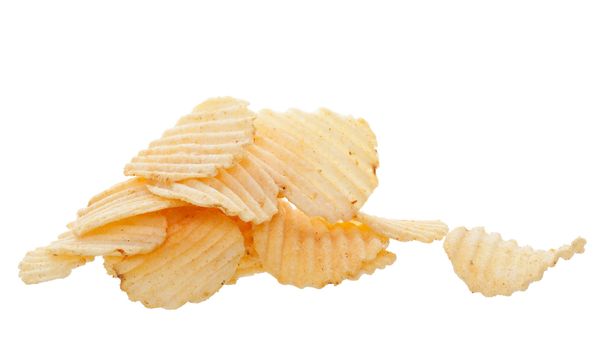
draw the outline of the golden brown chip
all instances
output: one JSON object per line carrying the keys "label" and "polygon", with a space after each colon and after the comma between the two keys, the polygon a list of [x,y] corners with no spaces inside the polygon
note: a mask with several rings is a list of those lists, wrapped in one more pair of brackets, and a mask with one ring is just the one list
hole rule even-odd
{"label": "golden brown chip", "polygon": [[517,291],[523,291],[527,289],[530,283],[540,280],[547,269],[555,265],[559,258],[569,259],[576,253],[583,253],[586,241],[580,237],[574,240],[571,245],[565,245],[557,250],[553,249],[548,251],[540,250],[534,250],[529,246],[521,247],[513,240],[504,241],[498,233],[487,234],[482,226],[470,230],[460,227],[448,233],[444,242],[444,248],[453,265],[454,271],[468,286],[471,292],[479,292],[488,297],[499,295],[510,295]]}
{"label": "golden brown chip", "polygon": [[375,260],[388,244],[389,240],[375,233],[367,226],[349,222],[345,223],[330,224],[318,217],[311,218],[284,201],[280,201],[278,213],[271,221],[253,228],[254,247],[259,255],[264,269],[275,277],[281,283],[294,285],[298,287],[313,287],[320,288],[328,284],[338,284],[346,279],[357,279],[361,273],[373,271],[384,264],[390,263],[388,259]]}
{"label": "golden brown chip", "polygon": [[435,240],[440,240],[448,233],[448,226],[440,221],[423,221],[401,220],[395,220],[382,218],[362,213],[358,213],[355,220],[367,225],[377,232],[390,238],[400,241],[419,241],[429,243]]}
{"label": "golden brown chip", "polygon": [[216,177],[200,179],[190,179],[167,184],[159,183],[148,186],[149,190],[159,196],[181,200],[202,207],[217,207],[229,216],[237,216],[244,221],[251,221],[257,224],[267,221],[277,212],[278,187],[256,157],[248,153],[238,164],[228,169],[221,169]]}
{"label": "golden brown chip", "polygon": [[113,222],[134,216],[157,211],[168,208],[184,206],[188,203],[176,200],[163,198],[153,194],[147,189],[147,182],[143,179],[136,178],[120,183],[92,198],[87,208],[81,209],[78,213],[79,217],[73,222],[68,225],[74,235],[81,236],[98,228]]}
{"label": "golden brown chip", "polygon": [[19,265],[19,277],[27,284],[33,284],[67,277],[74,268],[81,266],[93,260],[95,257],[85,256],[67,255],[52,253],[45,248],[39,248],[35,250],[28,252]]}
{"label": "golden brown chip", "polygon": [[133,301],[139,301],[148,307],[160,307],[173,310],[188,302],[199,302],[205,300],[221,288],[234,274],[245,249],[242,236],[237,226],[233,221],[218,210],[183,208],[189,213],[179,218],[175,215],[169,218],[168,236],[163,244],[151,253],[126,257],[105,257],[105,268],[113,275],[121,278],[121,287]]}
{"label": "golden brown chip", "polygon": [[280,187],[282,194],[307,215],[325,217],[329,222],[349,221],[366,201],[378,183],[375,172],[379,163],[376,150],[376,138],[365,120],[340,116],[326,109],[322,109],[315,113],[306,113],[296,110],[280,113],[264,110],[259,113],[255,123],[256,133],[254,146],[249,148],[250,152],[263,162],[269,172]]}
{"label": "golden brown chip", "polygon": [[191,178],[202,178],[215,176],[219,169],[232,167],[244,152],[244,146],[253,142],[254,128],[253,123],[255,115],[247,108],[248,102],[226,97],[210,99],[197,106],[192,113],[181,118],[175,127],[166,131],[161,138],[151,143],[147,149],[142,151],[125,166],[125,176],[133,175],[164,182],[181,180]]}
{"label": "golden brown chip", "polygon": [[166,237],[166,219],[162,212],[154,212],[129,218],[114,222],[96,229],[83,236],[79,237],[70,232],[65,233],[47,247],[48,251],[56,254],[91,256],[114,255],[130,255],[146,253],[151,251],[161,244]]}

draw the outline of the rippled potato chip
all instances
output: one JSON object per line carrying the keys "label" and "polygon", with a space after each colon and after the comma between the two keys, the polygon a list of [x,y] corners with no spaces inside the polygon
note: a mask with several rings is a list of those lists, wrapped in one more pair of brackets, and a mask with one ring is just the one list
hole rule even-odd
{"label": "rippled potato chip", "polygon": [[78,213],[78,218],[73,222],[68,225],[74,235],[81,236],[110,223],[134,216],[162,210],[168,208],[183,206],[188,204],[178,200],[163,198],[153,194],[147,189],[147,183],[144,179],[136,178],[118,184],[103,192],[95,196],[90,200],[87,208],[81,209]]}
{"label": "rippled potato chip", "polygon": [[498,233],[487,234],[482,226],[469,230],[462,228],[458,228],[448,233],[444,242],[444,248],[453,265],[454,271],[467,285],[471,292],[479,292],[488,297],[499,295],[507,296],[517,291],[525,291],[532,282],[540,280],[547,269],[554,266],[560,258],[567,260],[577,253],[583,253],[586,241],[580,237],[574,240],[571,245],[566,245],[556,250],[552,249],[548,251],[540,250],[535,250],[528,246],[520,247],[515,240],[504,241]]}
{"label": "rippled potato chip", "polygon": [[264,270],[270,273],[282,284],[291,284],[301,288],[306,287],[320,288],[328,284],[338,284],[346,279],[357,279],[362,273],[371,272],[376,268],[382,267],[394,261],[389,259],[376,260],[383,255],[390,240],[375,233],[366,226],[348,222],[344,223],[331,224],[319,217],[309,217],[299,210],[291,207],[286,201],[280,201],[278,213],[271,221],[253,228],[254,246],[260,258]]}
{"label": "rippled potato chip", "polygon": [[426,243],[430,243],[435,240],[440,240],[445,236],[448,231],[448,226],[440,221],[423,221],[401,220],[395,220],[382,218],[362,213],[358,213],[355,220],[367,225],[377,232],[388,237],[402,242],[409,241],[418,241]]}
{"label": "rippled potato chip", "polygon": [[364,274],[368,274],[369,275],[374,273],[378,269],[382,269],[392,264],[396,261],[396,255],[393,253],[386,250],[381,250],[373,260],[367,261],[363,263],[359,272],[350,279],[356,280]]}
{"label": "rippled potato chip", "polygon": [[154,249],[162,243],[166,236],[166,219],[161,211],[129,218],[103,226],[82,237],[76,236],[70,231],[60,235],[58,239],[47,246],[27,253],[19,266],[21,279],[27,283],[37,283],[59,278],[67,277],[73,269],[93,260],[94,256],[111,255],[128,255],[146,253]]}
{"label": "rippled potato chip", "polygon": [[124,219],[98,228],[82,237],[77,236],[70,232],[65,233],[47,247],[47,250],[53,253],[60,254],[92,256],[115,255],[132,255],[150,252],[162,243],[166,237],[166,229],[167,225],[165,216],[160,212],[154,212]]}
{"label": "rippled potato chip", "polygon": [[237,164],[229,169],[220,169],[216,178],[190,179],[166,184],[162,183],[157,183],[147,186],[151,192],[162,197],[181,200],[202,207],[215,207],[221,210],[229,216],[237,216],[243,221],[259,224],[268,220],[277,212],[278,187],[257,158],[247,151],[245,157]]}
{"label": "rippled potato chip", "polygon": [[340,116],[326,109],[322,109],[315,113],[307,113],[296,110],[290,110],[285,113],[279,113],[268,110],[262,110],[255,121],[256,133],[254,146],[249,151],[265,164],[268,171],[280,187],[282,195],[309,216],[323,216],[330,222],[349,221],[366,201],[378,183],[375,171],[379,164],[376,149],[377,145],[375,136],[364,120]]}
{"label": "rippled potato chip", "polygon": [[189,114],[181,118],[175,127],[164,132],[161,138],[151,143],[147,149],[142,151],[125,166],[125,176],[133,175],[164,182],[175,181],[191,178],[203,178],[216,176],[218,169],[228,168],[234,165],[244,152],[244,146],[253,142],[254,128],[253,123],[255,115],[247,108],[248,102],[227,97],[210,99],[199,105]]}
{"label": "rippled potato chip", "polygon": [[27,284],[34,284],[62,278],[69,276],[72,270],[93,260],[95,258],[88,256],[66,255],[49,252],[46,248],[39,248],[35,250],[28,252],[19,265],[19,277]]}
{"label": "rippled potato chip", "polygon": [[236,223],[216,209],[201,209],[183,208],[187,211],[185,215],[171,214],[166,241],[159,247],[150,253],[125,257],[105,257],[105,266],[109,273],[121,279],[121,287],[133,301],[141,301],[146,307],[173,309],[177,308],[188,302],[200,302],[208,298],[221,288],[221,286],[231,279],[245,250],[243,238]]}

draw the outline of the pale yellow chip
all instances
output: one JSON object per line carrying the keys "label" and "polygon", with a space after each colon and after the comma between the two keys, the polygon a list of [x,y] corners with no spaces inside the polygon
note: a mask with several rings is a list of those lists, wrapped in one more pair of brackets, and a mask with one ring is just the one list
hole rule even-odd
{"label": "pale yellow chip", "polygon": [[463,228],[458,228],[448,233],[444,242],[444,248],[453,265],[454,271],[467,285],[472,292],[479,292],[488,297],[499,295],[510,295],[517,291],[523,291],[527,289],[530,283],[540,280],[547,269],[555,265],[559,258],[569,259],[576,253],[583,253],[586,241],[579,237],[570,245],[566,245],[557,250],[553,249],[548,251],[540,250],[535,250],[528,246],[520,247],[515,240],[504,241],[498,233],[487,234],[482,226],[470,230]]}
{"label": "pale yellow chip", "polygon": [[179,217],[175,215],[169,219],[168,235],[164,243],[151,253],[126,257],[105,257],[105,268],[113,275],[121,278],[121,287],[133,301],[139,301],[149,308],[160,307],[173,310],[188,302],[199,302],[205,300],[221,288],[232,277],[245,250],[242,236],[236,223],[216,209],[198,209],[184,208],[188,214]]}
{"label": "pale yellow chip", "polygon": [[326,109],[322,109],[315,113],[307,113],[296,110],[280,113],[264,110],[259,113],[255,122],[256,132],[254,146],[250,148],[250,152],[263,162],[281,190],[282,194],[307,215],[325,217],[329,222],[349,221],[363,205],[378,183],[375,171],[379,164],[376,148],[377,144],[375,136],[364,120],[340,116]]}
{"label": "pale yellow chip", "polygon": [[165,198],[152,194],[147,188],[147,183],[144,179],[136,178],[120,183],[92,198],[87,208],[81,209],[78,213],[79,217],[73,222],[68,225],[75,236],[82,236],[98,228],[119,220],[168,208],[183,206],[188,204],[181,201]]}
{"label": "pale yellow chip", "polygon": [[175,181],[191,178],[214,177],[219,169],[228,168],[234,165],[244,152],[244,146],[253,142],[254,130],[253,124],[255,116],[247,107],[247,102],[227,97],[210,99],[196,107],[193,112],[181,118],[173,128],[166,131],[161,138],[152,142],[147,149],[142,151],[126,165],[124,172],[127,176],[133,175],[164,182]]}
{"label": "pale yellow chip", "polygon": [[39,248],[27,253],[19,265],[19,277],[27,284],[33,284],[67,277],[72,270],[93,260],[95,257],[88,256],[66,255],[49,252],[46,248]]}
{"label": "pale yellow chip", "polygon": [[369,261],[365,261],[362,265],[360,270],[358,274],[349,279],[356,280],[362,275],[365,274],[371,275],[378,269],[382,269],[392,264],[396,261],[396,255],[393,253],[386,250],[381,250],[374,259]]}
{"label": "pale yellow chip", "polygon": [[70,231],[60,235],[58,239],[47,246],[27,253],[20,265],[20,275],[25,283],[37,283],[59,278],[67,277],[73,269],[93,260],[94,256],[109,255],[128,255],[146,253],[154,249],[162,243],[166,236],[166,219],[162,212],[155,212],[124,219],[101,227],[82,237],[76,236]]}
{"label": "pale yellow chip", "polygon": [[278,214],[268,223],[254,227],[253,232],[254,246],[261,260],[264,269],[275,277],[281,283],[294,285],[301,288],[306,287],[320,288],[328,284],[338,284],[346,279],[357,279],[362,273],[371,272],[390,263],[389,259],[375,260],[388,245],[389,240],[373,232],[369,227],[351,222],[332,224],[327,223],[324,219],[316,217],[312,218],[297,209],[291,207],[289,203],[280,201]]}
{"label": "pale yellow chip", "polygon": [[191,179],[166,184],[158,183],[147,186],[151,192],[162,197],[181,200],[202,207],[217,207],[229,216],[236,216],[244,221],[259,224],[269,220],[277,211],[278,187],[259,160],[248,152],[241,161],[230,169],[221,169],[215,178]]}
{"label": "pale yellow chip", "polygon": [[76,236],[71,232],[65,233],[47,247],[48,251],[55,254],[74,255],[92,256],[113,255],[132,255],[146,253],[150,252],[161,244],[166,237],[166,229],[167,225],[165,216],[160,212],[155,212],[128,218],[114,222],[96,229],[83,236]]}
{"label": "pale yellow chip", "polygon": [[429,243],[435,240],[440,240],[448,233],[448,226],[440,221],[424,221],[402,220],[395,220],[383,218],[362,213],[357,213],[355,220],[367,225],[378,233],[399,241],[417,241]]}

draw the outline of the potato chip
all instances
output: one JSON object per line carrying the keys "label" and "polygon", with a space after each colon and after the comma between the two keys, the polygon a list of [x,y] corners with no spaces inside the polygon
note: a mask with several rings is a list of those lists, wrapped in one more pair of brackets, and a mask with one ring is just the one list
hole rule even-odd
{"label": "potato chip", "polygon": [[229,216],[237,216],[242,220],[247,222],[251,221],[257,224],[267,221],[277,212],[278,187],[257,158],[251,154],[247,154],[239,163],[229,169],[221,169],[215,178],[191,179],[166,184],[158,183],[147,186],[151,192],[162,197],[181,200],[202,207],[217,207]]}
{"label": "potato chip", "polygon": [[508,296],[517,291],[525,291],[531,282],[542,280],[543,273],[550,267],[555,266],[556,262],[561,258],[568,260],[576,253],[583,253],[586,241],[578,237],[570,246],[566,245],[557,250],[553,249],[548,251],[540,250],[534,250],[530,247],[520,247],[515,240],[504,241],[498,233],[487,234],[482,226],[470,230],[460,227],[448,233],[444,242],[444,248],[453,265],[454,271],[468,286],[471,292],[479,292],[488,297],[499,295]]}
{"label": "potato chip", "polygon": [[308,217],[301,211],[291,207],[289,203],[282,200],[279,204],[279,211],[271,221],[253,228],[254,247],[259,255],[264,269],[275,277],[281,284],[291,284],[301,288],[306,287],[320,288],[328,284],[338,284],[346,279],[355,279],[367,271],[374,271],[373,266],[379,266],[390,261],[382,260],[378,263],[370,263],[387,247],[389,240],[373,232],[369,227],[351,222],[332,224],[327,223],[324,219],[317,217]]}
{"label": "potato chip", "polygon": [[358,274],[350,279],[357,280],[361,275],[366,274],[370,275],[374,273],[378,269],[382,269],[392,264],[396,261],[396,255],[393,253],[386,250],[381,250],[374,259],[369,261],[365,261],[362,265],[360,270]]}
{"label": "potato chip", "polygon": [[146,253],[151,251],[161,244],[166,237],[166,229],[167,225],[165,216],[160,212],[155,212],[128,218],[114,222],[96,229],[81,237],[74,235],[71,231],[60,236],[58,240],[50,244],[47,248],[50,253],[69,255],[98,256],[107,255],[130,255]]}
{"label": "potato chip", "polygon": [[176,200],[163,198],[153,194],[147,189],[147,182],[143,179],[136,178],[120,183],[92,198],[87,208],[81,209],[78,213],[79,217],[73,222],[68,225],[74,235],[81,236],[95,229],[116,221],[130,217],[173,207],[185,206],[187,203]]}
{"label": "potato chip", "polygon": [[207,101],[197,106],[192,113],[181,118],[173,128],[166,131],[161,138],[151,143],[147,149],[142,151],[126,165],[124,172],[127,176],[133,175],[164,182],[177,181],[190,178],[202,178],[216,176],[218,169],[232,167],[244,152],[244,146],[253,142],[254,128],[253,123],[255,115],[247,108],[248,103],[231,98],[215,98]]}
{"label": "potato chip", "polygon": [[440,221],[423,221],[401,220],[395,220],[382,218],[362,213],[357,213],[355,220],[367,225],[378,233],[399,241],[417,241],[429,243],[435,240],[440,240],[445,236],[448,231],[448,226]]}
{"label": "potato chip", "polygon": [[[199,302],[205,300],[217,291],[232,277],[245,250],[242,236],[236,224],[229,218],[216,209],[198,209],[176,221],[174,216],[169,219],[168,235],[164,243],[151,253],[124,257],[105,257],[105,268],[113,275],[121,278],[121,287],[133,301],[139,301],[149,308],[160,307],[173,310],[188,302]],[[193,209],[184,208],[189,211]]]}
{"label": "potato chip", "polygon": [[280,113],[264,110],[259,113],[255,123],[256,130],[255,143],[250,152],[263,162],[281,190],[282,194],[307,215],[312,216],[322,216],[331,222],[346,221],[350,220],[366,201],[378,183],[375,172],[379,164],[376,149],[376,139],[365,120],[340,116],[326,109],[322,109],[315,113],[306,113],[296,110]]}
{"label": "potato chip", "polygon": [[45,248],[39,248],[35,250],[28,252],[19,265],[19,275],[25,284],[34,284],[67,277],[73,269],[92,261],[94,257],[87,256],[67,255],[52,253]]}

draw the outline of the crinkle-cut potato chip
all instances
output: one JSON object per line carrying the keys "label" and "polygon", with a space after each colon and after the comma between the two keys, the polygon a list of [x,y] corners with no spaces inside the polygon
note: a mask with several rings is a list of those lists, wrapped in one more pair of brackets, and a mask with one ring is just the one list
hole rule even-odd
{"label": "crinkle-cut potato chip", "polygon": [[323,216],[330,222],[349,221],[359,210],[377,185],[376,169],[379,164],[376,148],[377,144],[375,136],[365,120],[340,116],[326,109],[321,109],[314,113],[307,113],[296,110],[281,113],[265,110],[259,111],[255,124],[256,130],[254,146],[248,150],[264,163],[267,169],[281,189],[281,194],[306,214],[310,216]]}
{"label": "crinkle-cut potato chip", "polygon": [[382,269],[392,264],[396,261],[396,255],[393,253],[386,250],[381,250],[377,255],[375,259],[368,261],[364,262],[362,265],[359,273],[351,279],[356,281],[361,275],[366,274],[370,275],[374,273],[378,269]]}
{"label": "crinkle-cut potato chip", "polygon": [[174,127],[164,132],[161,138],[152,142],[147,149],[142,151],[125,166],[124,174],[128,176],[133,175],[164,182],[177,181],[190,178],[201,178],[212,177],[217,174],[218,169],[228,168],[234,165],[244,152],[244,146],[252,143],[254,134],[254,120],[255,116],[247,107],[247,102],[227,97],[210,99],[199,105],[189,114],[181,118]]}
{"label": "crinkle-cut potato chip", "polygon": [[27,253],[19,265],[19,275],[25,284],[34,284],[67,277],[72,270],[93,260],[95,257],[88,256],[68,255],[58,254],[50,252],[45,248],[38,248]]}
{"label": "crinkle-cut potato chip", "polygon": [[535,250],[528,246],[520,247],[515,240],[504,241],[498,233],[487,234],[483,227],[478,227],[471,230],[461,227],[449,232],[444,242],[444,248],[453,265],[454,271],[467,285],[471,292],[479,292],[488,297],[499,295],[508,296],[517,291],[525,291],[532,282],[539,281],[547,269],[554,266],[560,257],[567,260],[577,253],[583,253],[586,241],[582,238],[578,238],[569,245],[565,245],[558,249],[545,250]]}
{"label": "crinkle-cut potato chip", "polygon": [[27,283],[37,283],[59,278],[67,277],[73,269],[93,260],[94,256],[109,255],[128,255],[146,253],[154,249],[162,243],[166,236],[166,219],[162,212],[155,212],[124,219],[101,227],[82,237],[75,236],[71,230],[61,235],[58,239],[47,246],[27,253],[19,266],[21,278]]}
{"label": "crinkle-cut potato chip", "polygon": [[95,256],[110,255],[131,255],[147,253],[159,246],[166,239],[166,230],[167,224],[166,219],[162,212],[154,212],[120,220],[98,228],[84,236],[76,236],[70,231],[60,236],[59,239],[51,243],[47,248],[49,252],[57,254],[70,255]]}
{"label": "crinkle-cut potato chip", "polygon": [[390,260],[380,260],[377,264],[372,263],[387,246],[390,240],[375,233],[367,226],[350,222],[331,224],[319,217],[309,217],[299,210],[291,207],[288,202],[280,201],[278,213],[271,221],[253,228],[254,246],[261,260],[264,270],[270,273],[282,284],[291,284],[301,288],[306,287],[320,288],[328,284],[338,284],[346,279],[356,279],[363,273],[374,270],[373,266],[379,267]]}
{"label": "crinkle-cut potato chip", "polygon": [[426,243],[430,243],[435,240],[440,240],[448,233],[448,226],[444,223],[440,221],[424,221],[402,220],[395,220],[383,218],[362,213],[357,213],[355,220],[367,225],[378,233],[393,239],[404,242],[409,241],[418,241]]}
{"label": "crinkle-cut potato chip", "polygon": [[161,197],[181,200],[202,207],[217,207],[229,216],[237,216],[243,221],[259,224],[269,220],[277,211],[278,187],[259,160],[253,155],[247,152],[243,159],[237,164],[228,169],[220,169],[217,176],[212,178],[189,179],[177,182],[149,184],[148,188],[151,192]]}
{"label": "crinkle-cut potato chip", "polygon": [[108,272],[121,279],[121,287],[133,301],[140,301],[147,307],[173,309],[177,308],[188,302],[201,302],[216,292],[232,277],[245,250],[242,236],[236,223],[217,209],[203,209],[193,210],[187,207],[188,215],[170,218],[166,241],[155,250],[147,254],[124,257],[105,257],[105,265]]}
{"label": "crinkle-cut potato chip", "polygon": [[80,236],[113,222],[130,217],[174,207],[184,206],[188,204],[178,200],[163,198],[151,193],[147,188],[147,184],[146,180],[139,178],[134,178],[118,184],[103,192],[95,196],[90,200],[87,208],[81,209],[78,213],[79,217],[73,222],[68,225],[74,235]]}

